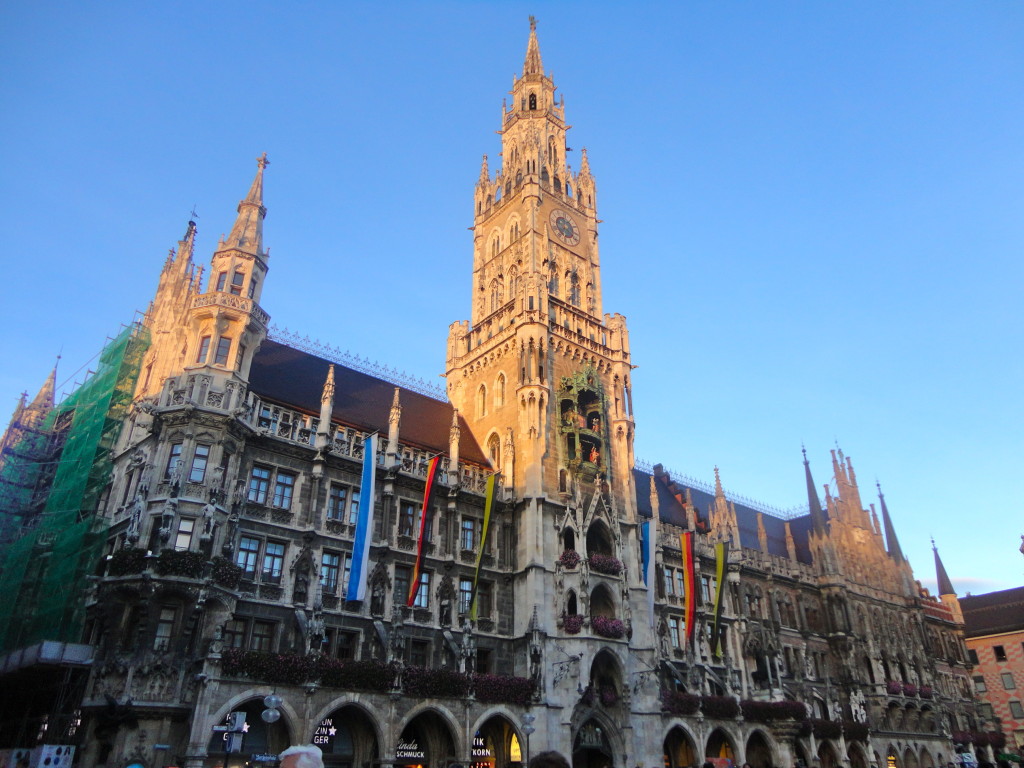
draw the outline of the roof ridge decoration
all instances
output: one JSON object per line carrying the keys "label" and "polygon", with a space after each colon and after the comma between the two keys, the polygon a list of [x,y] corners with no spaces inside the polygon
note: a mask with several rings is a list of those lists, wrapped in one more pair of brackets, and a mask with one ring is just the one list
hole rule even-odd
{"label": "roof ridge decoration", "polygon": [[[782,520],[790,520],[810,514],[808,505],[799,505],[786,509],[775,507],[751,498],[726,490],[724,494],[726,499],[734,503]],[[675,471],[663,465],[664,471],[676,482],[688,487],[705,492],[711,496],[715,496],[715,485]],[[634,468],[653,475],[654,471],[652,463],[638,457],[634,461]]]}
{"label": "roof ridge decoration", "polygon": [[285,328],[272,325],[268,331],[268,337],[272,340],[321,357],[329,361],[375,377],[430,398],[445,403],[449,402],[445,389],[402,371],[342,350],[306,336],[302,336]]}

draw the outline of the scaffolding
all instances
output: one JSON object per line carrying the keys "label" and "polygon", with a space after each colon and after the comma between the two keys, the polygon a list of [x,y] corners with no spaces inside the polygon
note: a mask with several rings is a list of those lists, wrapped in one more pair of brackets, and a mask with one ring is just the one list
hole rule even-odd
{"label": "scaffolding", "polygon": [[40,429],[25,434],[0,477],[0,507],[8,521],[17,521],[19,535],[3,547],[0,559],[0,651],[9,651],[45,640],[78,641],[84,624],[84,591],[101,555],[108,525],[98,511],[112,472],[112,452],[131,403],[142,360],[149,343],[147,330],[138,322],[127,327],[102,350],[97,371],[51,412]]}

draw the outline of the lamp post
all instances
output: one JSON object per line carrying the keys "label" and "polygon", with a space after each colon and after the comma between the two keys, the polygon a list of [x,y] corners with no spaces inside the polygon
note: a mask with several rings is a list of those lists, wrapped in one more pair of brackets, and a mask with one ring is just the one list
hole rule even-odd
{"label": "lamp post", "polygon": [[529,766],[530,756],[530,736],[535,730],[533,723],[535,720],[535,716],[531,713],[528,712],[522,716],[522,731],[526,738],[526,765]]}

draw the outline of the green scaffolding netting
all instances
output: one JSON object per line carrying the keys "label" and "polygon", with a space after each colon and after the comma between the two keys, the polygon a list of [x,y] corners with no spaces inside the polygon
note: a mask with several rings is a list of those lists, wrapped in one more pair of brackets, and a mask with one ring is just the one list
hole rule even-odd
{"label": "green scaffolding netting", "polygon": [[[9,519],[13,515],[29,527],[3,550],[0,560],[0,650],[7,651],[44,640],[79,641],[84,619],[84,588],[102,553],[107,523],[95,513],[112,472],[112,451],[130,405],[144,352],[148,346],[148,333],[138,323],[129,327],[107,344],[100,356],[97,372],[62,402],[46,420],[50,452],[40,445],[28,445],[18,453],[24,460],[0,477],[0,508]],[[41,490],[45,495],[45,504],[33,511]]]}

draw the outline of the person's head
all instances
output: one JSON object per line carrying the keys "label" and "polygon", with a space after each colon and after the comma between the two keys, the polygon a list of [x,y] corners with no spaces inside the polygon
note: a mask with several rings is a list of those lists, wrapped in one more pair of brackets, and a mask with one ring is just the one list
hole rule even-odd
{"label": "person's head", "polygon": [[714,764],[709,761],[705,761],[702,766],[702,768],[715,768]]}
{"label": "person's head", "polygon": [[324,768],[321,749],[314,745],[309,744],[305,745],[292,746],[280,753],[279,758],[281,768]]}
{"label": "person's head", "polygon": [[529,762],[529,768],[569,768],[569,764],[565,757],[556,751],[545,751],[533,756]]}

